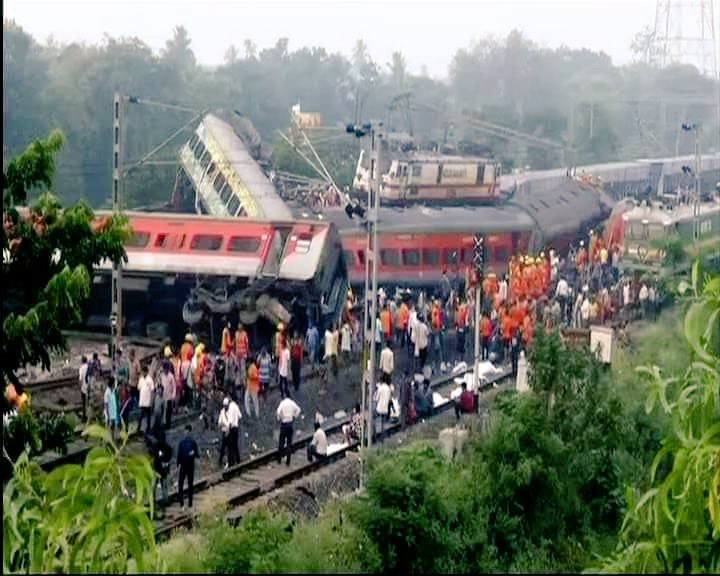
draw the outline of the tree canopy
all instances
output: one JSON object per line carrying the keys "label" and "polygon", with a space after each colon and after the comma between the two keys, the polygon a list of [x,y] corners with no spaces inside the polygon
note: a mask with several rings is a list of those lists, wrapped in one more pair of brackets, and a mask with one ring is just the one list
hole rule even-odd
{"label": "tree canopy", "polygon": [[[409,72],[402,52],[393,53],[390,62],[374,62],[364,41],[358,39],[350,56],[330,52],[320,47],[293,47],[292,39],[280,38],[273,46],[260,48],[248,37],[229,47],[223,64],[213,69],[196,63],[191,36],[183,26],[178,26],[158,54],[139,38],[106,38],[100,45],[38,43],[16,23],[5,20],[3,40],[5,121],[3,127],[4,158],[22,152],[28,141],[59,126],[69,139],[59,157],[57,192],[66,202],[84,198],[94,207],[109,203],[112,149],[112,98],[115,91],[165,103],[180,104],[199,110],[219,108],[238,110],[251,119],[268,144],[275,139],[275,130],[288,128],[290,107],[299,102],[305,111],[322,113],[326,125],[340,128],[350,121],[384,120],[389,130],[411,132],[421,140],[460,149],[466,141],[502,160],[505,170],[514,166],[557,167],[562,160],[554,150],[524,146],[475,129],[462,114],[463,110],[476,110],[486,120],[564,144],[570,149],[566,162],[579,163],[692,153],[692,139],[681,134],[680,123],[688,121],[704,123],[704,149],[717,145],[712,82],[692,67],[676,66],[661,70],[646,65],[614,66],[607,54],[584,50],[541,48],[516,30],[504,38],[486,38],[457,51],[449,65],[447,80]],[[125,150],[129,163],[140,158],[191,118],[187,113],[133,105],[128,111]],[[172,165],[147,166],[125,180],[128,206],[168,200],[176,172]],[[335,155],[347,157],[347,151],[330,144],[321,151],[331,165]],[[337,180],[348,184],[342,167],[330,169]],[[156,159],[175,160],[172,145]]]}
{"label": "tree canopy", "polygon": [[[63,349],[65,345],[62,330],[81,320],[82,306],[89,295],[91,278],[95,266],[105,259],[116,261],[125,258],[124,241],[128,233],[127,220],[121,216],[112,216],[98,220],[85,201],[64,209],[57,198],[49,192],[55,169],[55,158],[63,143],[63,135],[55,130],[47,139],[33,141],[22,154],[10,160],[3,172],[3,305],[2,377],[4,383],[17,382],[16,370],[26,364],[41,365],[47,370],[50,365],[50,351]],[[29,209],[23,207],[31,191],[40,191],[41,195]]]}

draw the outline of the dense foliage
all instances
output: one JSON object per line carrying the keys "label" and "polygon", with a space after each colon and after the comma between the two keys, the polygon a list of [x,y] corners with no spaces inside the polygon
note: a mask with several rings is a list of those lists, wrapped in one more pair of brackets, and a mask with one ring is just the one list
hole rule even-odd
{"label": "dense foliage", "polygon": [[[159,55],[139,38],[107,38],[99,45],[39,43],[12,21],[3,22],[4,103],[9,111],[3,125],[4,154],[18,154],[27,142],[59,125],[68,137],[68,147],[62,152],[57,188],[64,201],[86,198],[94,207],[109,202],[112,155],[112,97],[115,90],[155,101],[181,104],[197,110],[221,108],[240,111],[251,119],[268,144],[276,140],[276,130],[288,128],[290,107],[299,102],[303,110],[322,113],[326,126],[339,127],[350,121],[383,119],[391,131],[406,131],[426,142],[500,157],[506,170],[514,166],[557,167],[563,160],[554,150],[526,147],[474,129],[462,117],[462,110],[481,110],[483,119],[568,145],[572,149],[563,162],[577,164],[621,158],[653,157],[692,152],[692,138],[677,136],[681,121],[703,122],[705,150],[717,145],[712,81],[691,67],[677,66],[660,70],[640,64],[616,68],[606,54],[583,50],[541,48],[516,31],[501,39],[484,39],[454,54],[446,81],[408,73],[402,54],[396,52],[386,66],[373,61],[361,39],[349,57],[317,47],[294,48],[286,37],[260,50],[247,38],[241,47],[229,47],[224,64],[212,69],[197,65],[187,30],[178,26]],[[132,104],[127,113],[126,160],[138,160],[191,118],[188,113]],[[169,200],[176,170],[171,164],[146,167],[126,179],[128,206]],[[357,158],[357,143],[340,131],[334,139],[325,134],[319,147],[335,179],[345,184]],[[281,151],[277,156],[280,170],[297,169],[303,165]],[[172,159],[180,141],[173,142],[156,160]]]}
{"label": "dense foliage", "polygon": [[26,453],[22,455],[15,466],[14,476],[3,491],[3,573],[126,573],[130,564],[141,571],[153,571],[159,567],[155,553],[154,528],[152,521],[154,473],[149,458],[141,455],[128,455],[123,448],[114,445],[107,430],[99,426],[90,426],[86,432],[89,437],[102,440],[104,444],[90,450],[83,465],[64,465],[47,474],[29,460]]}
{"label": "dense foliage", "polygon": [[22,410],[16,417],[12,419],[4,433],[4,446],[10,459],[15,461],[26,448],[32,456],[46,450],[54,450],[64,454],[67,450],[67,445],[74,435],[77,418],[72,414],[53,414],[36,416],[31,410]]}
{"label": "dense foliage", "polygon": [[[208,549],[197,569],[216,570],[225,565],[254,572],[265,570],[412,573],[515,571],[578,571],[593,561],[593,552],[609,552],[626,511],[625,485],[640,484],[660,445],[662,427],[645,414],[639,394],[625,398],[625,389],[618,389],[609,373],[591,359],[588,349],[565,348],[557,334],[539,333],[531,361],[535,369],[531,394],[501,393],[494,403],[489,433],[471,438],[466,450],[457,459],[448,462],[433,445],[424,443],[380,454],[370,461],[366,491],[351,501],[326,508],[319,519],[301,522],[284,539],[271,536],[289,521],[276,516],[249,516],[235,529],[220,524],[201,534],[199,547]],[[260,545],[266,558],[278,558],[272,567],[242,560]],[[245,541],[252,531],[270,535],[256,543]],[[174,572],[189,568],[180,558],[167,566]],[[276,541],[272,550],[266,548],[269,541]]]}
{"label": "dense foliage", "polygon": [[28,363],[50,369],[50,351],[64,350],[65,342],[61,331],[81,319],[82,305],[89,295],[92,270],[105,258],[115,261],[125,257],[123,242],[128,230],[125,217],[116,216],[97,222],[92,211],[84,201],[64,210],[56,197],[45,191],[26,213],[21,212],[31,190],[46,190],[52,182],[55,166],[55,157],[63,143],[63,135],[55,130],[46,140],[34,140],[21,155],[10,160],[3,172],[3,299],[2,379],[4,383],[17,382],[15,371]]}
{"label": "dense foliage", "polygon": [[717,573],[720,569],[720,275],[703,277],[697,261],[692,272],[692,285],[685,287],[692,291],[693,300],[685,316],[684,328],[685,338],[690,345],[693,360],[681,377],[668,377],[657,367],[640,369],[651,383],[645,411],[650,412],[657,406],[671,419],[671,425],[650,468],[650,487],[644,491],[637,488],[628,491],[628,509],[622,528],[618,549],[602,566],[606,572],[628,571]]}
{"label": "dense foliage", "polygon": [[[46,140],[35,140],[18,156],[9,161],[3,170],[3,210],[2,361],[0,365],[3,392],[2,399],[3,427],[3,480],[10,475],[10,466],[25,448],[32,454],[51,449],[63,451],[74,430],[74,422],[62,416],[36,418],[28,404],[14,418],[8,415],[14,411],[5,392],[8,384],[18,385],[17,370],[27,365],[41,365],[45,370],[50,369],[50,352],[64,350],[66,345],[62,330],[80,321],[84,304],[90,294],[90,283],[94,267],[104,259],[116,261],[125,257],[123,242],[127,234],[127,222],[123,216],[115,216],[98,222],[89,206],[83,202],[65,209],[48,190],[52,184],[55,168],[55,158],[65,141],[60,131],[53,131]],[[25,207],[30,192],[39,190],[44,192],[29,209]]]}

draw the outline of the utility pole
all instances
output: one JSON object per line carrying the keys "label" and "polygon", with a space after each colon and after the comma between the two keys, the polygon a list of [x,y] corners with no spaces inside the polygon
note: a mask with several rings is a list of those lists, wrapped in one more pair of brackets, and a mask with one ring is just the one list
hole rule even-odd
{"label": "utility pole", "polygon": [[700,205],[699,207],[700,198],[702,161],[700,143],[701,132],[702,126],[697,123],[688,124],[684,122],[681,126],[682,130],[687,132],[692,131],[694,134],[694,178],[693,204],[693,240],[698,241],[700,237],[699,219]]}
{"label": "utility pole", "polygon": [[[347,126],[346,131],[360,138],[366,135],[370,137],[368,202],[367,206],[365,267],[364,314],[364,339],[363,370],[366,375],[363,379],[361,392],[362,412],[361,446],[371,448],[374,428],[373,423],[372,396],[375,387],[376,375],[376,344],[375,337],[377,318],[377,260],[379,256],[377,229],[379,214],[381,179],[380,161],[382,141],[381,122],[375,126],[368,124]],[[364,210],[347,204],[346,211],[350,218],[353,214],[364,215]],[[360,486],[363,487],[363,473],[361,467]]]}
{"label": "utility pole", "polygon": [[702,159],[700,149],[700,139],[701,125],[695,125],[694,134],[694,147],[695,163],[694,186],[693,216],[694,218],[694,239],[699,242],[700,238],[700,229],[699,216],[700,206],[699,206],[701,190],[701,181]]}
{"label": "utility pole", "polygon": [[481,357],[480,330],[480,325],[482,305],[482,285],[484,273],[485,244],[484,237],[480,232],[474,235],[473,261],[476,275],[475,298],[475,309],[474,317],[475,321],[474,332],[473,386],[473,393],[479,392],[479,374],[478,365]]}
{"label": "utility pole", "polygon": [[370,185],[368,189],[368,211],[366,249],[366,280],[365,303],[365,341],[369,349],[369,366],[368,389],[366,393],[367,409],[366,415],[367,419],[367,448],[371,447],[374,433],[372,401],[376,380],[376,361],[377,345],[375,336],[376,332],[378,295],[377,274],[377,261],[379,254],[377,227],[379,212],[381,178],[380,171],[380,162],[381,136],[378,132],[377,128],[373,126],[370,130]]}
{"label": "utility pole", "polygon": [[[112,209],[114,218],[119,216],[123,208],[123,196],[124,176],[145,165],[166,165],[167,161],[152,161],[150,158],[166,146],[205,113],[186,107],[143,99],[130,95],[125,95],[115,92],[113,103],[113,130]],[[193,112],[195,116],[174,132],[161,143],[137,161],[129,162],[126,168],[124,160],[125,121],[125,112],[124,107],[126,103],[156,107],[184,112]],[[123,318],[122,309],[122,261],[113,262],[111,285],[111,314],[110,318],[111,328],[110,353],[112,359],[119,348],[122,335]]]}
{"label": "utility pole", "polygon": [[[113,216],[118,217],[122,209],[122,181],[121,183],[123,156],[123,111],[124,99],[117,91],[114,95],[113,112],[113,139],[112,204]],[[111,343],[110,350],[111,362],[114,361],[115,353],[120,347],[120,342],[122,334],[122,260],[113,262],[111,286]]]}

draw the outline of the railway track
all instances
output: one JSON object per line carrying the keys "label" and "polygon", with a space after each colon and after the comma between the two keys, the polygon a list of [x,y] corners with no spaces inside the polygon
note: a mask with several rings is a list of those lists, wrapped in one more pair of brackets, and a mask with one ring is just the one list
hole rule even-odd
{"label": "railway track", "polygon": [[[191,526],[196,517],[215,503],[222,502],[228,508],[238,507],[321,468],[344,458],[348,452],[358,450],[358,442],[344,445],[320,461],[308,462],[304,452],[312,438],[312,434],[305,434],[292,443],[293,458],[290,466],[278,462],[278,449],[268,451],[248,461],[243,462],[231,468],[194,482],[194,508],[189,510],[181,509],[179,502],[179,494],[176,490],[169,494],[170,505],[165,509],[165,516],[155,521],[157,540],[169,537],[175,529]],[[443,395],[443,401],[435,406],[431,418],[454,407],[454,401],[449,399],[449,394],[456,386],[453,381],[455,377],[462,376],[463,372],[440,377],[431,384],[433,391]],[[324,428],[329,439],[342,432],[342,427],[351,421],[348,416]],[[504,371],[481,386],[480,392],[486,392],[509,376],[509,371]],[[382,433],[376,432],[376,439],[388,437],[400,431],[401,427],[399,421],[386,426]],[[380,420],[376,419],[375,424],[376,430],[380,430]]]}
{"label": "railway track", "polygon": [[[24,383],[25,390],[32,394],[46,392],[65,388],[78,386],[78,377],[76,373],[68,376],[63,376],[41,381],[29,382]],[[155,342],[156,349],[140,357],[140,362],[142,366],[149,366],[161,345],[159,342]],[[110,374],[110,367],[104,367],[101,372],[102,379],[106,379]]]}

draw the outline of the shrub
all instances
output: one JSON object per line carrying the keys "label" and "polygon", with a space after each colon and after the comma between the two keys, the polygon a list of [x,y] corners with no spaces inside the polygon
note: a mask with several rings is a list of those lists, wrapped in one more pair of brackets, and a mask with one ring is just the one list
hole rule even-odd
{"label": "shrub", "polygon": [[241,520],[237,527],[230,526],[224,520],[220,520],[208,530],[206,538],[207,548],[205,566],[207,571],[215,573],[241,573],[256,572],[267,573],[276,571],[279,561],[279,549],[291,539],[293,527],[288,517],[283,514],[272,514],[266,510],[254,510]]}
{"label": "shrub", "polygon": [[381,559],[376,547],[367,534],[356,525],[344,511],[342,506],[327,507],[318,519],[300,524],[293,532],[292,538],[281,550],[278,571],[289,573],[367,573],[380,571],[382,567]]}

